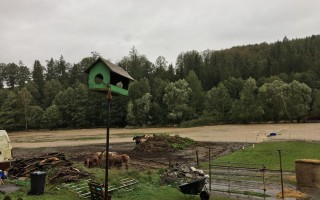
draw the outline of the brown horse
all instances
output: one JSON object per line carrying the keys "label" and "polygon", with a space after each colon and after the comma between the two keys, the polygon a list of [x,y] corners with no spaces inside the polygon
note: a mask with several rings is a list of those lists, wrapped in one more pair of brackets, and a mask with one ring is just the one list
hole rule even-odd
{"label": "brown horse", "polygon": [[[118,154],[115,152],[109,152],[108,155],[108,159],[109,167],[114,167],[121,168],[123,163],[124,163],[127,170],[129,167],[130,157],[126,154]],[[106,154],[104,151],[103,156],[105,159]]]}
{"label": "brown horse", "polygon": [[129,167],[130,157],[126,154],[122,154],[120,155],[113,155],[108,158],[109,160],[110,166],[115,166],[113,167],[121,168],[123,163],[124,163],[127,170]]}
{"label": "brown horse", "polygon": [[86,158],[85,161],[85,166],[89,167],[88,168],[94,167],[98,166],[96,167],[100,167],[100,162],[102,158],[103,154],[102,152],[97,152],[95,153],[91,156]]}

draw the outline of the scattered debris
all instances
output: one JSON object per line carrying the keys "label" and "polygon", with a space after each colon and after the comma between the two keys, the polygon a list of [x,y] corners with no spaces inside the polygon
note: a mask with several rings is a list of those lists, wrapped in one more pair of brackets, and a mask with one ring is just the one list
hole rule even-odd
{"label": "scattered debris", "polygon": [[[292,189],[286,188],[284,188],[284,197],[287,198],[291,198],[302,199],[300,200],[304,199],[308,199],[309,197],[308,195],[299,191],[296,191]],[[282,192],[278,192],[280,193],[277,193],[276,197],[278,198],[276,199],[282,199]]]}
{"label": "scattered debris", "polygon": [[67,182],[76,181],[83,177],[89,176],[87,174],[73,167],[71,161],[67,160],[64,154],[56,153],[51,153],[49,154],[43,155],[31,158],[17,159],[13,165],[8,172],[8,176],[16,178],[25,177],[29,177],[31,172],[36,171],[47,171],[51,170],[55,173],[50,173],[48,177],[49,183],[60,181]]}
{"label": "scattered debris", "polygon": [[78,169],[70,166],[71,167],[59,167],[58,172],[53,175],[50,176],[48,180],[49,183],[54,183],[65,182],[65,183],[78,181],[79,180],[83,178],[88,176],[88,174],[84,172],[82,172]]}
{"label": "scattered debris", "polygon": [[54,153],[44,155],[40,156],[31,158],[17,159],[15,163],[14,162],[14,166],[9,169],[9,176],[18,178],[20,177],[29,176],[30,172],[35,171],[46,171],[54,166],[56,167],[59,166],[71,166],[72,162],[66,159],[64,154]]}
{"label": "scattered debris", "polygon": [[161,176],[161,182],[164,183],[176,183],[180,184],[185,183],[189,183],[189,182],[205,178],[206,178],[210,177],[204,173],[203,170],[200,170],[193,167],[191,167],[184,165],[175,164],[173,165],[172,165],[168,168],[165,171]]}

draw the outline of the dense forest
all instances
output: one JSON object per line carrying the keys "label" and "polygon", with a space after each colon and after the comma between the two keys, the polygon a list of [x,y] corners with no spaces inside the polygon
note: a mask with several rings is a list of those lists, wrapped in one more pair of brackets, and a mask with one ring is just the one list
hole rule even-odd
{"label": "dense forest", "polygon": [[[192,126],[219,123],[259,123],[284,121],[289,122],[300,122],[320,116],[320,35],[313,35],[309,37],[290,40],[286,37],[281,41],[233,47],[229,49],[219,50],[207,50],[200,52],[194,50],[180,53],[177,57],[175,65],[169,64],[163,56],[159,56],[154,63],[134,48],[116,64],[128,71],[135,80],[129,85],[129,96],[113,96],[111,108],[111,123],[112,127],[139,126],[166,126],[171,125]],[[0,64],[0,129],[15,131],[30,129],[84,128],[106,126],[107,107],[106,94],[89,91],[87,85],[87,77],[83,71],[97,59],[100,53],[92,52],[90,57],[83,58],[79,63],[69,64],[62,55],[58,60],[51,58],[44,65],[36,59],[33,66],[27,67],[22,62],[14,63]]]}

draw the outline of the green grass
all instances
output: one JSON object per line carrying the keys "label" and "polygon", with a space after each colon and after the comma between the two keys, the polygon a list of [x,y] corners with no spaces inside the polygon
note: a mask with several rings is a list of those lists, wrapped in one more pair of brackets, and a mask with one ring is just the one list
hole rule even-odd
{"label": "green grass", "polygon": [[194,140],[193,140],[189,138],[183,138],[181,142],[182,143],[169,143],[169,146],[172,148],[176,150],[183,150],[187,148],[192,144],[194,143]]}
{"label": "green grass", "polygon": [[[160,185],[160,176],[161,170],[149,170],[145,171],[129,170],[128,171],[124,170],[110,169],[109,174],[110,185],[118,185],[121,179],[128,178],[132,178],[136,179],[140,182],[134,186],[134,190],[128,192],[124,192],[123,190],[118,191],[112,194],[114,200],[139,200],[143,199],[150,200],[184,200],[185,196],[177,189],[179,187],[172,185]],[[9,195],[12,199],[16,199],[21,197],[25,200],[43,200],[41,199],[50,200],[59,200],[63,199],[74,200],[80,199],[75,194],[64,187],[60,184],[54,185],[45,185],[45,194],[37,196],[28,196],[27,194],[30,190],[30,180],[23,181],[17,180],[11,180],[10,183],[18,185],[22,188],[18,192],[10,193]],[[105,170],[97,168],[87,169],[81,164],[74,165],[81,170],[83,170],[91,174],[90,178],[95,181],[102,183],[104,182]],[[211,197],[212,200],[228,200],[228,198]],[[201,198],[197,195],[193,200],[198,200]],[[4,195],[0,193],[0,199],[4,199]]]}
{"label": "green grass", "polygon": [[[6,180],[6,184],[15,184],[20,187],[21,187],[17,192],[13,192],[8,194],[7,195],[11,197],[12,200],[15,200],[21,197],[25,200],[43,200],[41,199],[50,200],[55,200],[64,199],[73,200],[77,200],[79,199],[75,194],[68,190],[63,188],[64,189],[59,189],[59,191],[56,187],[52,187],[52,185],[46,185],[44,194],[42,195],[27,195],[27,194],[30,190],[30,181],[28,180],[24,181],[16,180]],[[0,199],[2,199],[6,196],[4,194],[0,194]],[[59,188],[62,188],[60,185]]]}
{"label": "green grass", "polygon": [[245,163],[264,164],[269,169],[280,169],[279,154],[277,150],[281,150],[283,170],[288,171],[295,171],[295,160],[300,159],[320,159],[320,143],[310,142],[266,142],[264,143],[260,143],[253,147],[249,146],[242,150],[233,153],[223,157],[216,159],[216,161],[232,162]]}

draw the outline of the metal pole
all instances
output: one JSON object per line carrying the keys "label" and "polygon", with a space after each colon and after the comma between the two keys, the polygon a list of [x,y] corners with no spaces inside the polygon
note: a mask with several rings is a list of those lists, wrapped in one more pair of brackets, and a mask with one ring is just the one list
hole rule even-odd
{"label": "metal pole", "polygon": [[107,86],[107,100],[108,104],[107,115],[107,123],[106,140],[106,154],[105,177],[105,200],[108,200],[108,173],[109,163],[108,159],[109,155],[109,139],[110,131],[109,133],[110,121],[110,110],[112,98],[110,87],[111,86]]}
{"label": "metal pole", "polygon": [[228,162],[228,186],[229,198],[231,194],[230,183],[230,162]]}
{"label": "metal pole", "polygon": [[280,168],[281,182],[282,195],[282,199],[284,199],[284,195],[283,182],[283,176],[282,161],[281,154],[281,150],[278,150],[279,154],[280,162]]}
{"label": "metal pole", "polygon": [[262,169],[263,177],[263,187],[264,195],[264,199],[266,199],[266,189],[265,174],[266,168],[264,164]]}
{"label": "metal pole", "polygon": [[209,156],[208,160],[209,158],[209,166],[208,164],[209,170],[209,189],[211,193],[211,182],[212,184],[211,179],[212,178],[211,171],[211,149],[209,146],[208,150],[209,148],[208,158]]}

